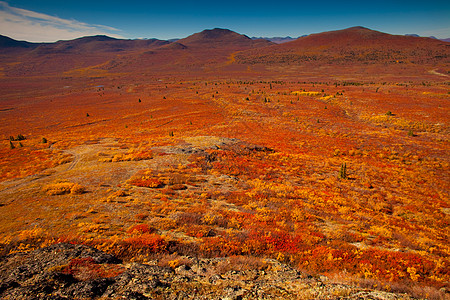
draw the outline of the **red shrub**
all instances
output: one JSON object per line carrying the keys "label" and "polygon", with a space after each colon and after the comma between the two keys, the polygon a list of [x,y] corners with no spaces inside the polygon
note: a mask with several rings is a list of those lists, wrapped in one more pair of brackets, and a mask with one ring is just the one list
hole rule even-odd
{"label": "red shrub", "polygon": [[67,274],[73,275],[76,279],[81,280],[89,280],[99,278],[108,278],[117,276],[124,272],[124,268],[120,266],[109,264],[98,264],[93,258],[89,257],[83,258],[75,258],[70,261],[67,267],[62,270],[62,273]]}
{"label": "red shrub", "polygon": [[127,233],[133,234],[137,234],[152,233],[156,230],[155,229],[150,227],[146,224],[138,224],[131,227],[127,230]]}
{"label": "red shrub", "polygon": [[124,243],[124,247],[134,249],[138,252],[142,252],[140,250],[153,252],[164,251],[166,247],[166,242],[163,237],[157,234],[144,233],[144,234],[126,239],[122,242]]}

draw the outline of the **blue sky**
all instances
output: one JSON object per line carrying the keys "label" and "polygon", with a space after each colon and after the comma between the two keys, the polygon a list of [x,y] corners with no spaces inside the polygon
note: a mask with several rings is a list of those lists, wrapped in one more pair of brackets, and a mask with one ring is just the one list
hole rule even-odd
{"label": "blue sky", "polygon": [[423,36],[450,37],[450,1],[384,1],[376,1],[368,3],[364,1],[333,1],[329,0],[317,1],[242,1],[230,0],[222,2],[216,1],[191,1],[181,0],[140,1],[130,0],[126,1],[46,0],[0,0],[0,34],[20,40],[26,40],[35,42],[68,39],[89,35],[102,34],[123,38],[157,38],[161,39],[182,38],[205,29],[226,28],[250,36],[286,36],[297,37],[301,35],[360,26],[393,34],[403,34],[414,33]]}

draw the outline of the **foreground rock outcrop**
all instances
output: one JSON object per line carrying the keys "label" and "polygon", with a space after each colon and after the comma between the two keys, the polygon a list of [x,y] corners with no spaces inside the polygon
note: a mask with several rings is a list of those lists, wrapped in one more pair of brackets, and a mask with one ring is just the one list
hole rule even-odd
{"label": "foreground rock outcrop", "polygon": [[124,263],[110,255],[86,246],[61,243],[27,253],[14,253],[2,258],[0,262],[0,298],[5,299],[211,299],[411,299],[409,296],[357,288],[341,284],[334,284],[305,275],[275,260],[252,260],[252,258],[223,258],[203,259],[188,257],[179,257],[167,262],[165,267],[157,260],[144,263]]}

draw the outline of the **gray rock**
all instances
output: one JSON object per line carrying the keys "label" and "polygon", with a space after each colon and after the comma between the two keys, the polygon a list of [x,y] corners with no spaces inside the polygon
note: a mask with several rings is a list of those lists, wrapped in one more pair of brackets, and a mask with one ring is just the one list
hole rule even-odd
{"label": "gray rock", "polygon": [[[201,258],[183,257],[184,264],[174,269],[158,266],[156,260],[145,264],[138,263],[124,264],[113,256],[83,245],[58,244],[26,253],[16,253],[0,258],[0,299],[50,300],[73,299],[225,299],[301,299],[304,294],[321,299],[336,299],[336,292],[344,291],[345,299],[413,299],[407,295],[370,290],[331,283],[327,280],[321,280],[303,275],[293,268],[274,260],[266,259],[267,268],[261,269],[246,268],[240,265],[233,265],[228,258]],[[107,263],[109,267],[116,265],[122,273],[112,278],[103,278],[98,274],[89,277],[89,267],[86,271],[88,276],[70,275],[65,268],[73,258],[86,258],[93,270]]]}

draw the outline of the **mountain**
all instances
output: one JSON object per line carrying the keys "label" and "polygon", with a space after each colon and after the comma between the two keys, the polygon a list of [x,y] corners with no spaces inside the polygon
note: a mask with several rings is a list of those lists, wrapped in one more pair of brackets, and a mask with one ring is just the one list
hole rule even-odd
{"label": "mountain", "polygon": [[422,63],[449,58],[450,45],[436,39],[407,36],[392,35],[361,27],[353,27],[348,29],[312,34],[293,41],[260,49],[245,51],[236,56],[237,62],[244,63],[257,64],[261,63],[266,64],[298,64],[311,62],[320,63],[360,63],[409,62]]}
{"label": "mountain", "polygon": [[33,48],[38,46],[39,44],[27,42],[25,41],[18,41],[13,39],[6,36],[0,35],[0,50],[13,49],[19,49],[17,48],[28,49]]}
{"label": "mountain", "polygon": [[[229,65],[230,56],[234,53],[241,51],[252,49],[263,48],[275,44],[266,40],[253,40],[246,36],[227,29],[214,28],[193,34],[187,37],[151,50],[127,56],[120,59],[115,59],[113,63],[109,63],[105,68],[119,72],[129,72],[133,70],[149,69],[172,72],[176,71],[189,72],[205,72],[205,68],[214,73],[217,68],[221,68],[225,65]],[[236,66],[240,68],[243,66]]]}
{"label": "mountain", "polygon": [[176,72],[181,70],[184,72],[203,71],[215,72],[219,69],[237,71],[249,70],[245,65],[260,65],[262,69],[272,65],[293,64],[337,65],[367,64],[376,65],[399,64],[403,66],[427,64],[448,63],[450,47],[448,43],[436,39],[410,36],[391,35],[359,26],[346,29],[313,34],[279,44],[263,39],[254,39],[227,29],[216,28],[202,31],[172,42],[155,39],[135,40],[116,39],[106,36],[93,36],[52,43],[32,43],[19,41],[0,35],[0,67],[7,76],[22,76],[54,74],[76,70],[81,75],[87,67],[91,72],[137,72],[143,70],[155,72],[159,71]]}
{"label": "mountain", "polygon": [[[262,39],[253,40],[246,36],[227,29],[214,28],[216,29],[206,30],[172,42],[154,39],[138,40],[131,40],[117,39],[103,35],[84,37],[72,40],[60,41],[53,43],[34,43],[19,42],[9,38],[2,39],[4,45],[10,47],[2,49],[15,49],[1,51],[8,54],[3,58],[5,73],[14,76],[20,76],[44,74],[55,74],[75,69],[81,70],[86,68],[95,69],[102,68],[101,72],[114,70],[118,72],[153,68],[168,69],[173,70],[177,68],[188,69],[194,66],[201,68],[205,65],[212,65],[226,62],[232,53],[245,50],[266,47],[275,44],[269,41]],[[18,47],[24,50],[18,51],[11,46]]]}
{"label": "mountain", "polygon": [[258,39],[264,39],[270,41],[274,43],[279,44],[292,41],[296,39],[289,36],[285,37],[253,37],[251,38],[255,40]]}
{"label": "mountain", "polygon": [[362,27],[354,27],[346,29],[315,34],[300,38],[288,44],[285,44],[286,48],[313,49],[319,47],[332,48],[336,47],[343,48],[357,47],[359,48],[364,47],[369,48],[382,46],[392,48],[401,48],[415,46],[422,44],[427,44],[432,43],[431,39],[427,38],[393,35],[377,31]]}
{"label": "mountain", "polygon": [[227,29],[215,28],[216,29],[206,30],[194,34],[183,39],[178,40],[177,42],[187,46],[194,47],[199,47],[218,48],[222,47],[239,49],[246,48],[251,48],[267,46],[274,44],[269,41],[262,39],[254,40],[245,35],[243,35]]}
{"label": "mountain", "polygon": [[33,53],[38,55],[49,54],[62,54],[85,53],[92,54],[98,52],[117,52],[129,50],[133,50],[159,47],[171,43],[167,41],[155,39],[135,40],[117,39],[103,35],[83,37],[72,40],[60,41],[53,43],[32,43],[24,41],[18,41],[8,37],[0,35],[0,50],[16,50],[21,49],[34,51]]}
{"label": "mountain", "polygon": [[[442,38],[440,39],[434,36],[429,36],[429,38],[436,39],[441,40],[439,41],[450,42],[450,38]],[[405,36],[421,37],[418,34],[405,34]]]}
{"label": "mountain", "polygon": [[[450,42],[450,38],[442,39],[438,39],[437,37],[433,36],[429,36],[429,38],[436,39],[447,42]],[[418,34],[405,34],[405,36],[406,36],[421,37]]]}
{"label": "mountain", "polygon": [[9,76],[22,76],[48,74],[55,74],[102,64],[117,58],[117,55],[126,54],[139,53],[160,47],[171,43],[170,42],[156,39],[134,40],[118,39],[102,35],[77,38],[73,40],[59,41],[52,43],[33,43],[17,41],[8,37],[0,36],[0,57],[4,65],[0,64]]}
{"label": "mountain", "polygon": [[118,52],[130,50],[156,48],[170,43],[167,41],[152,39],[141,40],[139,39],[133,40],[117,39],[103,35],[91,36],[65,41],[59,41],[55,43],[41,44],[34,50],[39,54],[62,53],[89,53],[91,54],[97,52]]}

